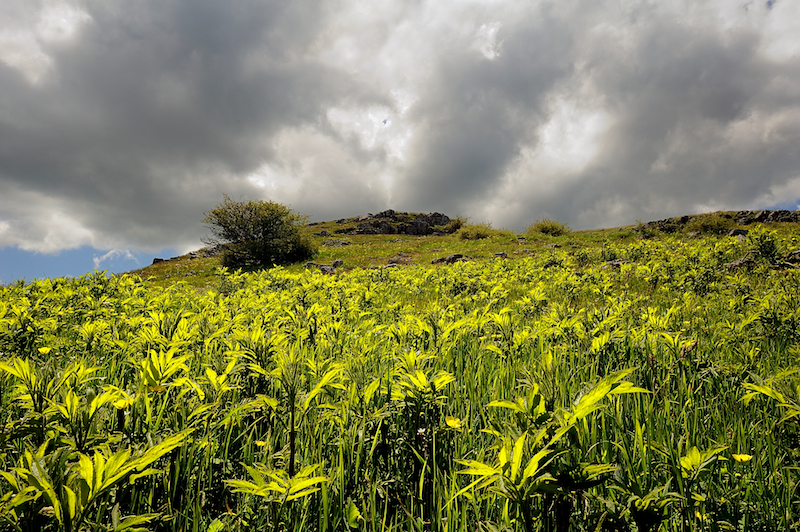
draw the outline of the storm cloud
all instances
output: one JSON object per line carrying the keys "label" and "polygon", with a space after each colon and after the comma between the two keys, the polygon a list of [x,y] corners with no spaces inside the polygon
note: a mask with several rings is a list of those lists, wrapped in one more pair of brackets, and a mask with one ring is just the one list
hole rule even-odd
{"label": "storm cloud", "polygon": [[577,228],[608,226],[708,210],[797,205],[800,191],[800,7],[792,2],[651,2],[381,1],[143,0],[135,2],[9,0],[0,8],[0,245],[48,253],[88,245],[100,250],[196,249],[205,231],[200,220],[226,193],[234,198],[278,200],[318,221],[380,210],[440,211],[519,230],[539,217],[557,218]]}

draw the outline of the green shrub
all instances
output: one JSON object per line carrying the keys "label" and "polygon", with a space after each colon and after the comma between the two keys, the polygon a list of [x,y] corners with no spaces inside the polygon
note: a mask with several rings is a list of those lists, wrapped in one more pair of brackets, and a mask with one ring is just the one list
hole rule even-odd
{"label": "green shrub", "polygon": [[448,234],[452,234],[456,232],[466,225],[469,218],[459,215],[454,218],[450,219],[450,221],[445,227],[445,232]]}
{"label": "green shrub", "polygon": [[729,229],[733,227],[735,222],[732,218],[721,213],[710,213],[693,216],[691,220],[685,225],[685,232],[696,232],[706,234],[721,234],[726,233]]}
{"label": "green shrub", "polygon": [[475,240],[484,239],[490,237],[514,236],[512,232],[504,229],[494,229],[489,221],[484,223],[463,225],[458,232],[460,239],[465,240]]}
{"label": "green shrub", "polygon": [[573,255],[575,262],[578,266],[583,267],[588,266],[592,261],[592,255],[588,250],[584,249],[580,249],[575,251]]}
{"label": "green shrub", "polygon": [[783,257],[783,247],[776,231],[766,229],[761,226],[755,228],[750,230],[747,236],[748,250],[751,256],[754,260],[771,264],[777,263]]}
{"label": "green shrub", "polygon": [[487,238],[492,234],[494,230],[491,226],[491,223],[482,223],[478,224],[466,224],[461,227],[458,232],[460,239],[465,240],[475,240]]}
{"label": "green shrub", "polygon": [[225,194],[223,201],[210,211],[206,212],[203,222],[207,224],[213,236],[203,240],[206,244],[223,247],[222,262],[225,267],[262,266],[307,260],[316,253],[316,247],[311,237],[304,228],[307,218],[280,204],[273,202],[261,201],[235,202]]}
{"label": "green shrub", "polygon": [[537,220],[527,228],[526,233],[529,234],[539,233],[551,236],[560,236],[571,232],[570,228],[567,224],[547,218],[537,219]]}
{"label": "green shrub", "polygon": [[636,226],[632,230],[636,233],[642,238],[646,239],[653,238],[659,235],[658,229],[648,224],[641,222],[641,220],[637,220]]}

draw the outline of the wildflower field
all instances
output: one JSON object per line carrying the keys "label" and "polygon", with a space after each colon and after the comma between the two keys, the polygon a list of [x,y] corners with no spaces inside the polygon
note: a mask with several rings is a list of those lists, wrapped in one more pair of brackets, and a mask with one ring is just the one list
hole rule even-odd
{"label": "wildflower field", "polygon": [[[800,383],[797,373],[800,338],[800,272],[779,257],[797,249],[797,233],[759,228],[743,240],[727,237],[689,239],[675,236],[538,250],[533,256],[489,258],[446,265],[353,270],[335,275],[281,268],[249,273],[218,272],[212,287],[203,291],[182,282],[161,286],[132,275],[39,280],[0,288],[0,530],[33,531],[390,531],[585,531],[788,530],[800,528]],[[749,254],[750,266],[734,269],[723,266]]]}

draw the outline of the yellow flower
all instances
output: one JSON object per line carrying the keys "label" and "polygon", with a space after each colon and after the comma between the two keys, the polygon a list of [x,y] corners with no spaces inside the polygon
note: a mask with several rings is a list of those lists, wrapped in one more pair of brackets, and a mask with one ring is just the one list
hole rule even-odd
{"label": "yellow flower", "polygon": [[450,427],[453,428],[458,429],[456,428],[461,428],[462,424],[462,420],[459,419],[452,416],[447,416],[445,419],[446,424]]}
{"label": "yellow flower", "polygon": [[118,409],[124,409],[128,407],[129,407],[132,402],[132,398],[130,397],[125,397],[113,402],[114,407]]}
{"label": "yellow flower", "polygon": [[38,350],[39,353],[45,355],[49,354],[52,348],[50,347],[42,347],[38,348]]}
{"label": "yellow flower", "polygon": [[752,459],[752,455],[746,454],[732,454],[732,458],[733,457],[735,461],[742,463],[747,462]]}
{"label": "yellow flower", "polygon": [[254,443],[259,447],[263,447],[267,445],[267,442],[259,440],[256,440]]}

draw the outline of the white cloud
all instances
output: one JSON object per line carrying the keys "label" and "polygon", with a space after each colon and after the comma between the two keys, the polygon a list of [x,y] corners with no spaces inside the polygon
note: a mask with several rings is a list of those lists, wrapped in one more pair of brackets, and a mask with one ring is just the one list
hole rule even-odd
{"label": "white cloud", "polygon": [[599,150],[598,137],[608,129],[610,118],[603,109],[583,109],[568,100],[558,100],[554,105],[547,123],[540,128],[540,142],[535,151],[531,164],[541,167],[571,171],[581,170],[592,160]]}
{"label": "white cloud", "polygon": [[53,59],[48,49],[49,46],[64,44],[77,37],[82,26],[92,18],[86,12],[63,2],[45,2],[37,14],[34,2],[30,2],[25,9],[16,9],[13,2],[0,9],[0,61],[21,72],[29,83],[37,85],[53,67]]}
{"label": "white cloud", "polygon": [[108,261],[114,259],[122,258],[125,260],[134,261],[138,266],[139,262],[133,254],[128,250],[113,249],[99,257],[95,255],[93,259],[95,269],[100,269],[103,262]]}
{"label": "white cloud", "polygon": [[498,32],[503,25],[499,22],[491,22],[493,23],[483,24],[477,29],[474,44],[475,49],[487,59],[491,60],[496,58],[500,53],[500,43],[497,42],[497,36]]}
{"label": "white cloud", "polygon": [[36,27],[36,33],[44,42],[60,42],[67,41],[75,37],[83,24],[91,20],[91,17],[84,11],[66,3],[60,2],[50,2],[45,5],[40,14]]}

